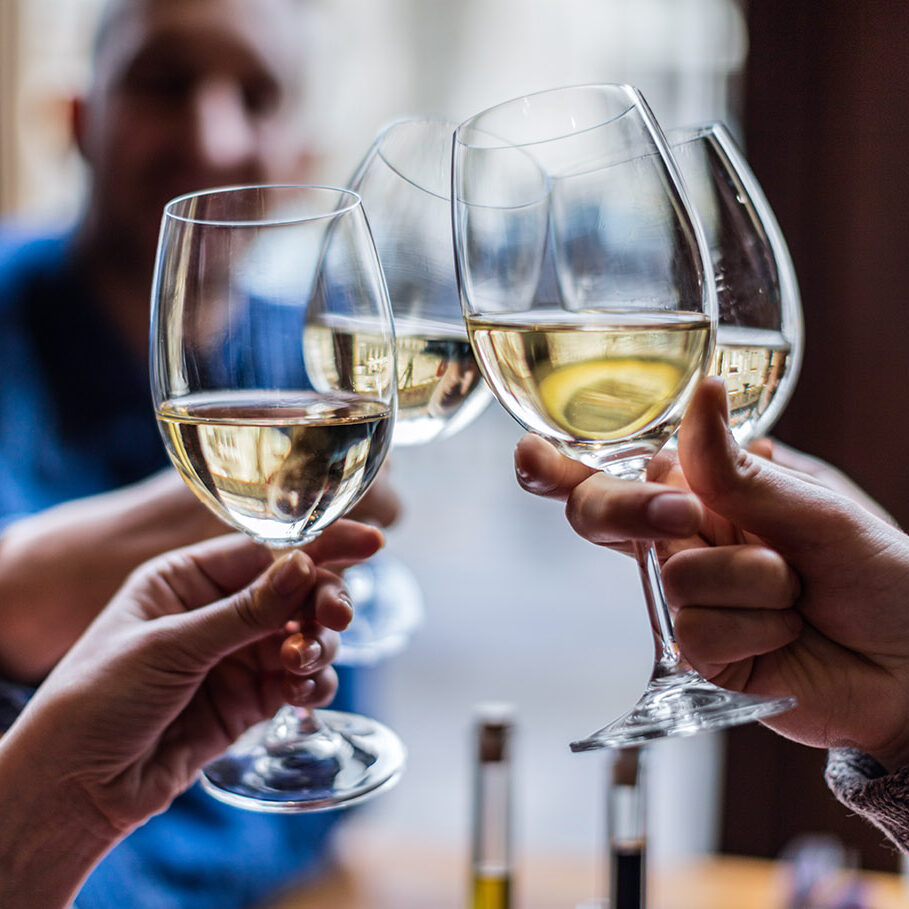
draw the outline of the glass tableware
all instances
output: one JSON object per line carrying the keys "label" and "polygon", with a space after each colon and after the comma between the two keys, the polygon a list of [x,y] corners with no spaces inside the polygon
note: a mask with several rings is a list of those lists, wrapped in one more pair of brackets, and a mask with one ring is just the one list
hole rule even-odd
{"label": "glass tableware", "polygon": [[[547,91],[506,102],[477,115],[457,127],[453,149],[453,222],[461,301],[477,360],[497,398],[526,429],[541,434],[570,456],[620,478],[643,479],[650,458],[675,431],[690,397],[713,357],[717,310],[713,271],[700,224],[694,214],[662,132],[638,90],[626,85],[585,85]],[[629,713],[570,746],[576,751],[637,745],[654,738],[712,730],[769,716],[794,706],[792,698],[766,698],[725,690],[705,680],[687,664],[676,643],[652,542],[635,544],[656,650],[652,675],[643,695]]]}
{"label": "glass tableware", "polygon": [[718,300],[717,346],[709,371],[725,378],[729,400],[730,427],[740,445],[766,434],[784,409],[796,383],[802,359],[804,336],[799,292],[794,267],[782,233],[771,208],[742,151],[722,122],[668,131],[667,140],[683,178],[690,199],[703,226],[714,270]]}
{"label": "glass tableware", "polygon": [[[394,330],[383,278],[359,197],[348,190],[310,186],[250,186],[219,189],[179,197],[166,205],[159,241],[152,296],[151,369],[154,406],[167,451],[176,469],[199,499],[227,523],[277,551],[311,541],[362,497],[383,461],[391,439],[396,405]],[[286,706],[271,720],[250,728],[226,753],[203,768],[202,783],[213,796],[242,808],[276,812],[319,810],[354,804],[394,784],[404,765],[404,748],[395,734],[371,718],[329,710],[312,712]]]}

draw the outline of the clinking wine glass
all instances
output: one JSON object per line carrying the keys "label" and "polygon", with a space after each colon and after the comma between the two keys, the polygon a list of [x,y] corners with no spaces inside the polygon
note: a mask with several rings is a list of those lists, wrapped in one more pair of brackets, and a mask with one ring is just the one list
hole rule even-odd
{"label": "clinking wine glass", "polygon": [[724,378],[729,399],[730,428],[740,445],[766,434],[784,409],[795,386],[801,364],[804,338],[800,298],[794,267],[785,240],[771,208],[742,151],[722,122],[668,131],[667,140],[684,181],[689,199],[700,217],[713,266],[718,300],[717,346],[709,371]]}
{"label": "clinking wine glass", "polygon": [[[410,447],[448,438],[477,419],[492,399],[471,351],[459,300],[451,237],[451,139],[457,124],[434,117],[415,117],[396,121],[383,128],[357,169],[349,185],[362,199],[386,280],[395,323],[397,350],[398,411],[393,434],[393,447]],[[358,608],[353,627],[342,635],[341,662],[372,662],[401,646],[418,618],[419,589],[407,567],[383,554],[348,570],[347,582]]]}
{"label": "clinking wine glass", "polygon": [[[670,437],[713,354],[717,311],[713,272],[700,226],[690,206],[662,133],[638,90],[626,85],[588,85],[552,90],[505,102],[459,125],[453,147],[453,226],[462,305],[478,363],[499,401],[526,429],[544,436],[571,457],[621,478],[643,479],[649,459]],[[656,649],[653,671],[646,690],[631,712],[570,746],[576,751],[638,745],[657,737],[687,735],[747,722],[791,708],[794,699],[760,697],[722,689],[704,679],[685,662],[676,642],[652,542],[635,546]]]}
{"label": "clinking wine glass", "polygon": [[[154,407],[168,454],[189,488],[222,520],[280,553],[312,539],[356,503],[378,471],[390,442],[396,406],[394,332],[384,281],[358,195],[344,189],[304,186],[249,186],[213,190],[179,197],[166,205],[159,241],[152,296],[151,367]],[[258,811],[289,812],[326,809],[360,802],[395,783],[404,765],[404,749],[396,735],[373,719],[335,711],[307,711],[285,705],[273,719],[250,728],[224,755],[204,767],[201,780],[208,792],[225,802]],[[370,336],[369,346],[351,346],[346,336],[329,328],[340,320]]]}

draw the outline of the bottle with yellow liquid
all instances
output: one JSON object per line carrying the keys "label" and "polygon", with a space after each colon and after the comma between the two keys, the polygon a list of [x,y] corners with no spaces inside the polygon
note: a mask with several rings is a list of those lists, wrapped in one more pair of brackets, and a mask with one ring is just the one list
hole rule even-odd
{"label": "bottle with yellow liquid", "polygon": [[484,705],[478,708],[474,734],[476,750],[472,826],[471,909],[510,909],[513,899],[511,836],[512,806],[510,752],[514,726],[513,711],[508,705]]}

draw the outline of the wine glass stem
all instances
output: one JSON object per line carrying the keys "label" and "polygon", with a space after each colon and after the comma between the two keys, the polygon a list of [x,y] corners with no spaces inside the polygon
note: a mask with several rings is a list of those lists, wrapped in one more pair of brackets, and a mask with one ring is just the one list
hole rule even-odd
{"label": "wine glass stem", "polygon": [[656,652],[655,675],[662,676],[674,674],[680,669],[681,655],[675,636],[671,617],[663,589],[658,558],[653,541],[637,541],[634,545],[646,603],[655,638]]}
{"label": "wine glass stem", "polygon": [[[634,542],[634,550],[640,573],[646,604],[655,642],[655,654],[654,679],[680,675],[690,669],[683,661],[675,636],[673,624],[663,587],[659,561],[653,540]],[[636,458],[626,462],[615,474],[623,479],[640,482],[646,481],[647,458]]]}
{"label": "wine glass stem", "polygon": [[[318,718],[309,708],[285,704],[279,710],[275,716],[270,731],[271,738],[280,739],[298,738],[321,731],[322,725]],[[269,547],[273,561],[277,562],[291,550],[294,546],[277,546],[273,545]],[[310,542],[309,538],[302,542]]]}

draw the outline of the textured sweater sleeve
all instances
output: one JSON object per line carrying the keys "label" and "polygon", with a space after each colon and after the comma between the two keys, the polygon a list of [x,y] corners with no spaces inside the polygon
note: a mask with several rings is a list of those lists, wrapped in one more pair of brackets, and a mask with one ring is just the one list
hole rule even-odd
{"label": "textured sweater sleeve", "polygon": [[857,750],[851,749],[834,749],[829,752],[825,776],[828,785],[838,800],[884,832],[904,853],[909,853],[909,766],[889,774],[874,758]]}

